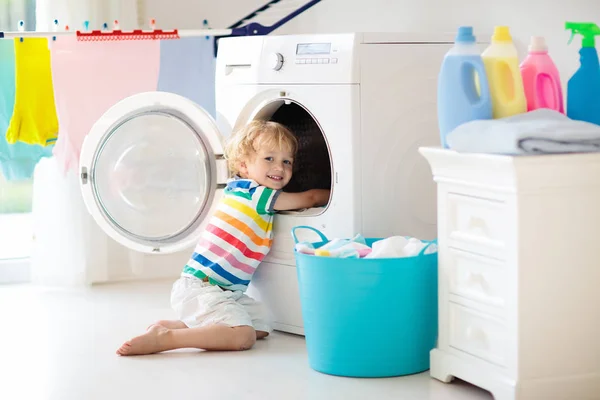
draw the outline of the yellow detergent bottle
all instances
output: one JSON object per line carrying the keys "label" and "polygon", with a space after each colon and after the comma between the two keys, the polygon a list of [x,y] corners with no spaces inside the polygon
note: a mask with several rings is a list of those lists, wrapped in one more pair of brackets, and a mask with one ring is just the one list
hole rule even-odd
{"label": "yellow detergent bottle", "polygon": [[492,102],[492,110],[494,118],[502,118],[521,113],[527,112],[527,105],[522,78],[519,66],[518,54],[516,48],[513,43],[508,27],[504,26],[497,26],[494,30],[494,34],[492,38],[492,44],[483,52],[482,56],[489,84]]}

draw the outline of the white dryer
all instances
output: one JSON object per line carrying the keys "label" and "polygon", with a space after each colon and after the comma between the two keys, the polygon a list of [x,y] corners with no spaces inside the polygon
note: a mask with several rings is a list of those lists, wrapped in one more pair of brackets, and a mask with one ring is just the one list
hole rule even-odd
{"label": "white dryer", "polygon": [[[296,164],[298,169],[285,191],[300,191],[312,188],[332,188],[332,194],[328,206],[277,214],[274,224],[275,234],[272,250],[257,271],[248,293],[264,301],[273,313],[275,329],[302,334],[303,328],[290,229],[297,225],[312,225],[331,237],[349,237],[357,233],[370,237],[409,235],[429,240],[436,236],[436,196],[428,165],[417,152],[418,147],[439,145],[436,115],[437,74],[444,55],[452,44],[452,37],[388,34],[332,34],[227,38],[220,40],[216,76],[216,121],[206,112],[189,100],[173,94],[156,92],[135,95],[116,104],[95,124],[85,141],[81,156],[80,181],[85,204],[97,225],[113,239],[135,254],[154,254],[152,268],[147,270],[145,263],[123,264],[120,272],[114,273],[115,266],[105,262],[106,270],[93,272],[97,280],[111,280],[111,275],[130,278],[176,277],[181,270],[225,184],[228,174],[222,146],[223,139],[235,129],[256,118],[275,120],[288,126],[298,136],[300,147]],[[93,268],[102,269],[102,264],[95,263]]]}

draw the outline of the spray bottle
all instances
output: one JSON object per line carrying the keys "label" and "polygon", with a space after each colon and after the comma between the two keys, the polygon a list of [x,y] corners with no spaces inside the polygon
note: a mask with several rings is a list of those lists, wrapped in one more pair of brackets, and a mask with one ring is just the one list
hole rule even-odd
{"label": "spray bottle", "polygon": [[572,41],[575,34],[581,34],[583,38],[582,43],[582,47],[579,52],[580,56],[580,67],[568,82],[567,97],[567,116],[572,119],[584,121],[600,125],[600,65],[598,55],[595,46],[595,36],[600,34],[600,29],[595,23],[582,23],[566,22],[565,29],[570,29],[572,33],[569,43]]}

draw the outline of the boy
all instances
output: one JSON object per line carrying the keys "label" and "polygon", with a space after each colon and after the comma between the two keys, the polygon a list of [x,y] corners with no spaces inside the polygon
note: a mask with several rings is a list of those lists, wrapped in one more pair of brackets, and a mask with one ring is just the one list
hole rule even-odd
{"label": "boy", "polygon": [[246,350],[251,348],[256,340],[268,336],[271,331],[262,305],[244,294],[255,270],[270,249],[272,238],[272,227],[274,211],[314,207],[327,204],[330,190],[314,189],[299,193],[285,193],[281,191],[291,179],[294,158],[298,145],[295,136],[281,124],[268,121],[253,121],[239,132],[231,136],[225,150],[230,168],[237,176],[229,182],[215,213],[206,228],[192,256],[185,267],[180,278],[174,283],[171,295],[171,304],[180,319],[169,321],[159,321],[148,328],[147,332],[124,343],[116,352],[120,355],[148,354],[181,348],[196,348],[208,350]]}

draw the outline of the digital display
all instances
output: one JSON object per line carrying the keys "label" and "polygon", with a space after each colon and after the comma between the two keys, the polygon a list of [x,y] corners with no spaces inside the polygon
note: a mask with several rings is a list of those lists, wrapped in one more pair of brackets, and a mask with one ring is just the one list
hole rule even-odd
{"label": "digital display", "polygon": [[297,50],[296,55],[309,55],[326,54],[330,54],[331,50],[331,43],[302,43],[297,45]]}

